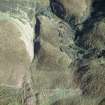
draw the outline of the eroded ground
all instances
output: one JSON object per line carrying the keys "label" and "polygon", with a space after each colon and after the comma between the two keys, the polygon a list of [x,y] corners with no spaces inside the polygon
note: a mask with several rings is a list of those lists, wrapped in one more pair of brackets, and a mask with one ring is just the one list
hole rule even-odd
{"label": "eroded ground", "polygon": [[[1,13],[0,20],[0,105],[105,105],[105,58],[104,39],[105,13],[105,4],[104,0],[54,0],[29,0],[22,1],[2,0],[0,2],[0,15]],[[36,15],[40,22],[40,41],[41,47],[36,56],[34,50],[34,43],[36,34],[34,30],[35,29],[36,19],[35,17]],[[59,12],[66,13],[60,15]],[[54,8],[50,8],[51,5]]]}

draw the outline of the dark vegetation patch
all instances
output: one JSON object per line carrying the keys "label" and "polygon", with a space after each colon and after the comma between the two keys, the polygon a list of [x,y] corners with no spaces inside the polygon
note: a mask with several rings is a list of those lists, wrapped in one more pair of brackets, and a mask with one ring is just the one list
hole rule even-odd
{"label": "dark vegetation patch", "polygon": [[98,105],[105,105],[105,96],[99,103]]}
{"label": "dark vegetation patch", "polygon": [[57,16],[62,19],[64,19],[66,14],[66,11],[62,3],[59,2],[59,0],[50,0],[50,6],[53,13]]}
{"label": "dark vegetation patch", "polygon": [[33,42],[34,44],[34,57],[36,54],[37,56],[39,52],[41,47],[40,38],[40,24],[41,24],[39,19],[36,15],[36,22],[34,31],[35,33],[35,38]]}
{"label": "dark vegetation patch", "polygon": [[94,0],[92,4],[92,10],[90,16],[87,20],[83,22],[83,26],[82,30],[76,30],[75,38],[76,42],[77,45],[81,47],[83,47],[84,46],[82,41],[81,40],[84,34],[88,33],[92,31],[95,25],[95,23],[101,21],[105,16],[105,0]]}
{"label": "dark vegetation patch", "polygon": [[97,56],[98,58],[103,57],[105,58],[105,50],[104,50],[100,51],[100,52]]}
{"label": "dark vegetation patch", "polygon": [[41,24],[39,19],[40,18],[36,17],[36,22],[34,30],[35,34],[35,38],[37,38],[40,34],[40,24]]}
{"label": "dark vegetation patch", "polygon": [[37,55],[38,55],[39,52],[41,47],[40,41],[41,40],[37,38],[36,40],[35,38],[34,45],[34,54]]}

